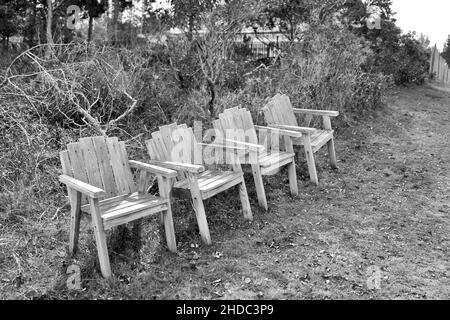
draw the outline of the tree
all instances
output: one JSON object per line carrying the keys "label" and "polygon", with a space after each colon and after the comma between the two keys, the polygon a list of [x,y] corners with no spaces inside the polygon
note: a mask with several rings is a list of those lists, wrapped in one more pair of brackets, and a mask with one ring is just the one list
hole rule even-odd
{"label": "tree", "polygon": [[422,33],[421,33],[417,40],[418,40],[420,44],[421,44],[423,48],[428,50],[429,48],[431,51],[430,46],[430,42],[429,37]]}
{"label": "tree", "polygon": [[110,43],[117,43],[119,39],[118,38],[118,32],[119,20],[120,12],[127,8],[132,6],[132,0],[104,0],[108,2],[107,8],[109,13],[113,13],[111,17],[108,13],[107,25],[108,41]]}
{"label": "tree", "polygon": [[8,50],[9,44],[9,38],[14,35],[18,32],[18,19],[17,15],[13,9],[5,5],[0,5],[0,34],[2,37],[3,50]]}
{"label": "tree", "polygon": [[254,22],[271,29],[278,26],[290,41],[294,40],[298,26],[302,23],[306,22],[311,12],[308,0],[266,0],[261,3],[262,7],[261,14],[257,16]]}
{"label": "tree", "polygon": [[84,18],[88,18],[89,19],[88,30],[87,41],[89,42],[92,40],[93,24],[94,19],[99,17],[106,12],[106,11],[108,7],[108,1],[106,0],[80,0],[80,7],[84,10],[86,14],[82,17]]}
{"label": "tree", "polygon": [[52,0],[47,0],[47,10],[46,27],[46,31],[47,45],[45,53],[45,56],[47,59],[51,57],[50,56],[52,52],[53,38],[52,32],[53,12],[53,7]]}
{"label": "tree", "polygon": [[450,67],[450,34],[444,45],[444,47],[443,51],[441,55]]}
{"label": "tree", "polygon": [[188,38],[190,41],[192,39],[193,33],[201,28],[202,21],[202,15],[207,12],[211,11],[220,0],[175,0],[171,2],[172,6],[171,21],[172,26],[177,27],[185,31]]}

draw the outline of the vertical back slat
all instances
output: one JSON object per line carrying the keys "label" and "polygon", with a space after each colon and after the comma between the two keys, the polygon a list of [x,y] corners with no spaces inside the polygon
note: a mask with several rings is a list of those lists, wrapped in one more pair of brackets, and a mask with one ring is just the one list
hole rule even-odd
{"label": "vertical back slat", "polygon": [[71,143],[67,145],[67,149],[69,154],[70,162],[72,167],[73,173],[73,177],[86,183],[88,183],[88,179],[87,174],[85,169],[84,158],[82,151],[79,146],[78,143]]}
{"label": "vertical back slat", "polygon": [[68,151],[67,150],[65,151],[60,152],[60,161],[62,166],[62,170],[63,174],[73,177],[73,174],[71,165]]}
{"label": "vertical back slat", "polygon": [[98,165],[97,157],[95,152],[93,143],[92,138],[83,138],[79,140],[78,145],[83,155],[84,161],[84,165],[87,173],[88,183],[94,186],[99,188],[104,189],[103,182],[100,173],[100,169]]}
{"label": "vertical back slat", "polygon": [[111,159],[111,164],[113,171],[113,173],[117,188],[119,194],[126,194],[130,192],[129,186],[125,177],[125,172],[124,167],[122,163],[120,150],[117,138],[113,137],[106,140],[107,147],[110,159]]}
{"label": "vertical back slat", "polygon": [[290,99],[287,95],[282,95],[281,97],[283,108],[284,119],[285,119],[287,125],[296,126],[298,126],[298,123],[296,119]]}
{"label": "vertical back slat", "polygon": [[169,152],[173,149],[174,143],[172,136],[172,132],[175,130],[177,130],[177,126],[175,123],[175,127],[172,123],[171,125],[168,125],[159,127],[159,129],[160,135],[164,144]]}
{"label": "vertical back slat", "polygon": [[122,164],[124,171],[124,181],[127,183],[129,192],[131,193],[137,191],[137,188],[135,182],[134,184],[133,174],[132,174],[126,149],[125,144],[125,142],[121,141],[118,146],[119,150],[119,153]]}
{"label": "vertical back slat", "polygon": [[257,145],[258,141],[256,130],[254,127],[253,120],[251,114],[247,109],[243,109],[244,117],[246,124],[246,129],[249,134],[250,141],[249,142]]}
{"label": "vertical back slat", "polygon": [[111,160],[109,156],[107,145],[105,137],[98,136],[92,138],[92,140],[97,158],[98,164],[100,171],[100,175],[102,179],[104,189],[108,197],[112,197],[118,195],[118,191],[115,180],[113,170],[111,163]]}
{"label": "vertical back slat", "polygon": [[[81,181],[88,183],[89,182],[85,168],[84,158],[82,152],[82,151],[79,147],[78,143],[69,143],[67,146],[67,153],[72,171],[72,177]],[[83,195],[81,200],[81,204],[83,205],[88,203],[88,200],[87,196]]]}
{"label": "vertical back slat", "polygon": [[168,151],[161,136],[161,133],[158,131],[152,133],[152,137],[155,144],[155,146],[160,157],[160,159],[159,160],[163,161],[172,159],[171,158],[171,154]]}

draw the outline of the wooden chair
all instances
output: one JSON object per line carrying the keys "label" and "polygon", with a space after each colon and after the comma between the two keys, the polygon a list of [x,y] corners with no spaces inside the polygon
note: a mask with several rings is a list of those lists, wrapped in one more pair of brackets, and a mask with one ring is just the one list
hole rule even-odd
{"label": "wooden chair", "polygon": [[[289,97],[286,95],[276,94],[263,109],[267,124],[271,127],[290,130],[303,133],[301,138],[292,140],[295,145],[304,147],[310,178],[316,184],[318,184],[318,179],[314,157],[314,154],[323,146],[327,144],[331,167],[337,170],[337,164],[334,143],[333,132],[330,117],[337,117],[340,113],[337,111],[300,109],[296,109],[292,107]],[[313,128],[309,127],[313,116],[322,116],[323,129]],[[304,127],[299,126],[297,121],[296,114],[304,114],[306,123]]]}
{"label": "wooden chair", "polygon": [[203,148],[218,148],[234,154],[238,148],[212,144],[207,145],[196,141],[192,128],[188,128],[185,124],[179,125],[175,123],[168,125],[159,127],[159,131],[152,133],[152,138],[146,141],[148,152],[151,160],[150,163],[175,170],[178,172],[177,180],[174,184],[174,188],[190,190],[200,234],[203,242],[207,244],[211,244],[211,239],[204,206],[203,201],[229,189],[234,186],[239,185],[239,193],[245,219],[252,220],[252,214],[242,170],[236,158],[236,162],[231,164],[231,170],[225,171],[218,170],[213,162],[211,165],[211,170],[205,170],[205,166],[198,164],[203,162]]}
{"label": "wooden chair", "polygon": [[[300,138],[303,134],[294,131],[258,126],[254,125],[250,112],[244,108],[235,107],[235,108],[226,109],[213,123],[218,136],[216,139],[223,139],[224,142],[232,145],[235,144],[240,147],[244,147],[249,151],[249,156],[241,159],[242,164],[250,164],[251,166],[257,193],[259,205],[267,211],[268,208],[262,176],[265,175],[273,175],[279,172],[280,168],[287,165],[291,194],[298,195],[298,188],[295,167],[295,155],[293,148],[292,139]],[[283,138],[284,146],[282,151],[277,143],[279,137]],[[256,135],[259,130],[259,137]]]}
{"label": "wooden chair", "polygon": [[[63,175],[59,176],[59,180],[67,186],[71,210],[70,241],[69,249],[72,254],[76,252],[79,235],[81,213],[90,214],[95,237],[102,275],[107,278],[111,276],[111,270],[105,233],[108,229],[158,213],[163,213],[167,245],[170,251],[177,252],[170,200],[171,186],[170,180],[176,177],[175,171],[131,160],[128,160],[124,142],[119,142],[117,138],[98,137],[81,138],[78,143],[71,143],[67,145],[67,150],[60,153]],[[160,196],[154,196],[146,193],[146,184],[150,173],[157,175],[161,182],[159,189]],[[133,179],[132,168],[137,170],[139,174],[139,181],[137,185]]]}

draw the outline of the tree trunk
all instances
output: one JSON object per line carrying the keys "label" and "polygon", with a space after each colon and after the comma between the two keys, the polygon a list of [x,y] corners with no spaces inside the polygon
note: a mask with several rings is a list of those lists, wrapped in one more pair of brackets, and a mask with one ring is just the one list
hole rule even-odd
{"label": "tree trunk", "polygon": [[112,23],[113,27],[113,39],[114,43],[117,43],[118,39],[118,27],[119,9],[119,0],[113,0],[114,6],[113,11],[113,19]]}
{"label": "tree trunk", "polygon": [[215,90],[215,86],[213,82],[209,79],[207,79],[208,86],[210,93],[211,98],[208,104],[209,108],[210,116],[212,121],[215,117],[215,99],[216,95]]}
{"label": "tree trunk", "polygon": [[45,58],[48,59],[50,58],[52,51],[53,40],[52,35],[52,27],[53,13],[52,0],[47,0],[47,12],[46,31],[47,47],[45,53]]}
{"label": "tree trunk", "polygon": [[89,18],[89,22],[88,33],[87,42],[90,43],[92,39],[93,25],[93,18],[90,14]]}
{"label": "tree trunk", "polygon": [[108,0],[107,22],[107,42],[110,44],[114,44],[112,43],[117,42],[118,26],[119,10],[120,10],[119,6],[120,6],[119,0]]}
{"label": "tree trunk", "polygon": [[6,36],[3,36],[2,39],[2,44],[3,50],[7,52],[8,50],[6,43]]}

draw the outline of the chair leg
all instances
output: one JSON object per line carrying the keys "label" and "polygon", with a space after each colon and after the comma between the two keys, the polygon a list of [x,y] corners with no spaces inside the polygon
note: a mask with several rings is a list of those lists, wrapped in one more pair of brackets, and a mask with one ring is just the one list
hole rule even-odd
{"label": "chair leg", "polygon": [[[158,175],[157,177],[159,192],[161,196],[165,196],[165,187],[166,189],[165,183],[165,179],[161,176]],[[165,216],[164,212],[161,212],[159,220],[160,226],[163,227],[164,225],[164,216]],[[163,194],[160,193],[162,192]]]}
{"label": "chair leg", "polygon": [[314,154],[310,143],[306,142],[305,142],[304,146],[306,159],[307,160],[308,168],[309,173],[311,181],[315,183],[317,185],[319,184],[318,179],[315,162],[314,158]]}
{"label": "chair leg", "polygon": [[78,248],[79,233],[80,229],[81,207],[81,202],[82,194],[75,190],[70,189],[69,194],[71,205],[71,214],[70,231],[69,252],[71,255],[75,254]]}
{"label": "chair leg", "polygon": [[165,235],[168,248],[170,251],[176,253],[177,251],[175,232],[172,213],[170,206],[169,205],[169,209],[163,212],[164,221]]}
{"label": "chair leg", "polygon": [[266,211],[268,210],[268,206],[265,191],[261,172],[260,168],[258,164],[252,164],[252,170],[256,189],[258,200],[259,205],[265,209]]}
{"label": "chair leg", "polygon": [[338,169],[336,156],[335,152],[334,139],[332,136],[331,140],[327,142],[329,156],[330,160],[330,164],[333,169]]}
{"label": "chair leg", "polygon": [[241,183],[239,185],[239,190],[240,198],[242,205],[244,217],[247,220],[253,220],[253,218],[250,204],[249,200],[245,183],[243,178],[241,179],[243,179]]}
{"label": "chair leg", "polygon": [[172,212],[171,204],[171,200],[172,180],[168,178],[157,175],[158,183],[159,193],[162,198],[167,199],[168,210],[161,212],[160,217],[160,222],[161,226],[164,226],[165,232],[166,241],[168,249],[172,252],[177,252],[176,240]]}
{"label": "chair leg", "polygon": [[291,194],[297,196],[298,194],[298,188],[296,171],[295,166],[295,160],[293,159],[291,163],[288,166],[288,173],[290,188]]}
{"label": "chair leg", "polygon": [[191,195],[198,225],[201,237],[203,242],[208,245],[211,245],[212,241],[211,240],[210,233],[208,225],[202,197],[197,178],[192,175],[188,175],[188,179],[190,187]]}
{"label": "chair leg", "polygon": [[104,278],[108,278],[112,275],[110,263],[107,246],[105,230],[104,230],[99,208],[99,199],[90,199],[90,205],[91,209],[92,221],[98,254],[100,264],[101,272]]}

